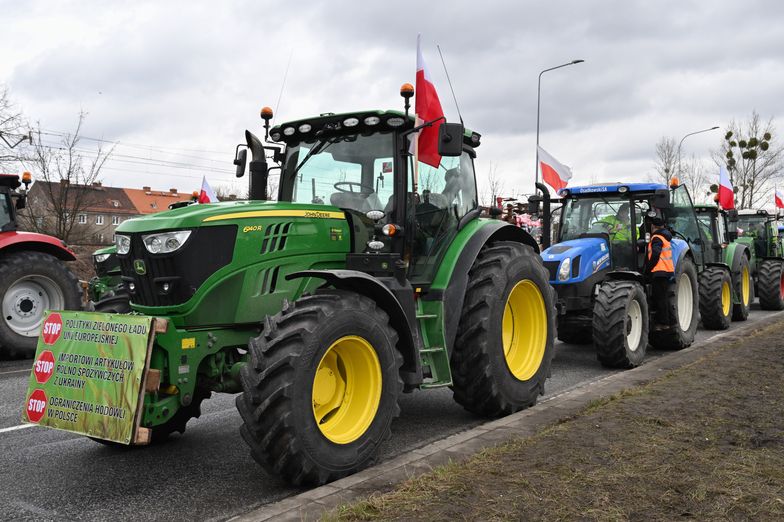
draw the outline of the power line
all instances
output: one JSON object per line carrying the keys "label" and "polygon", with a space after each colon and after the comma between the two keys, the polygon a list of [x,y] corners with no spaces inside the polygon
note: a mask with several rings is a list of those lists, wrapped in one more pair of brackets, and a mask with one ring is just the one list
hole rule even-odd
{"label": "power line", "polygon": [[[164,152],[168,150],[203,153],[222,154],[226,154],[226,151],[216,151],[204,149],[196,149],[172,147],[165,147],[157,145],[134,144],[117,140],[110,140],[95,138],[79,135],[78,138],[97,142],[108,143],[135,148],[148,149],[153,149]],[[43,134],[64,137],[72,134],[48,129],[34,132],[34,134]]]}

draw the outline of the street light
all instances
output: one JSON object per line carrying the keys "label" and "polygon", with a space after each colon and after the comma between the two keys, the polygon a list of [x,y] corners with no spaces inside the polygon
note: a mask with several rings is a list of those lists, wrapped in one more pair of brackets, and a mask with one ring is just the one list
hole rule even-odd
{"label": "street light", "polygon": [[539,139],[540,117],[540,105],[541,83],[541,78],[544,73],[550,71],[564,67],[585,62],[582,58],[576,60],[543,70],[539,74],[538,78],[537,101],[537,112],[536,135],[536,154],[535,177],[535,182],[539,181],[538,175],[539,169],[539,157],[538,153],[539,149]]}
{"label": "street light", "polygon": [[680,141],[676,153],[678,163],[677,168],[677,173],[679,177],[682,175],[681,170],[681,147],[684,140],[688,137],[693,135],[711,131],[721,128],[718,125],[713,127],[693,132],[686,134]]}

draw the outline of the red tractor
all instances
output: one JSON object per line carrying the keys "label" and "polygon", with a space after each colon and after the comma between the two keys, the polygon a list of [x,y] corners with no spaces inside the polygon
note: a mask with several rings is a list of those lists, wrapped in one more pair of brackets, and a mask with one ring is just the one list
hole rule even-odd
{"label": "red tractor", "polygon": [[[31,181],[30,173],[25,172],[20,183],[19,175],[0,173],[0,300],[2,311],[0,322],[0,355],[7,357],[31,357],[35,353],[37,341],[45,310],[78,309],[82,306],[78,280],[66,267],[62,261],[74,261],[76,257],[63,241],[48,235],[18,231],[17,210],[25,208],[27,189]],[[24,183],[25,189],[17,190]]]}

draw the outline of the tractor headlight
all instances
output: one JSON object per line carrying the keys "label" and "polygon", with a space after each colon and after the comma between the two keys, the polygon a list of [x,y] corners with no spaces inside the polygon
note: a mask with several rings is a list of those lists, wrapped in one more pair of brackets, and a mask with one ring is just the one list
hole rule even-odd
{"label": "tractor headlight", "polygon": [[129,253],[131,244],[131,240],[129,236],[119,234],[115,234],[115,245],[117,249],[117,254],[124,255]]}
{"label": "tractor headlight", "polygon": [[103,253],[105,254],[98,254],[94,256],[94,261],[97,263],[101,263],[107,260],[111,254],[107,253]]}
{"label": "tractor headlight", "polygon": [[569,279],[570,273],[571,263],[571,259],[567,257],[562,262],[559,269],[558,274],[558,281],[565,281]]}
{"label": "tractor headlight", "polygon": [[173,252],[179,249],[186,241],[190,235],[191,230],[185,230],[181,231],[175,231],[141,236],[146,249],[153,254],[160,254]]}

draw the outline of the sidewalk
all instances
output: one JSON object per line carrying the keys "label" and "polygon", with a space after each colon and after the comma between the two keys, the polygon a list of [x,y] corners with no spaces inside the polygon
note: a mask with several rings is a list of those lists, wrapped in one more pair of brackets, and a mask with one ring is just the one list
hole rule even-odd
{"label": "sidewalk", "polygon": [[531,409],[454,436],[355,475],[242,516],[242,520],[286,519],[395,520],[589,519],[612,520],[669,520],[686,517],[701,520],[783,520],[784,514],[784,325],[781,313],[750,327],[737,329],[712,340],[566,394]]}

